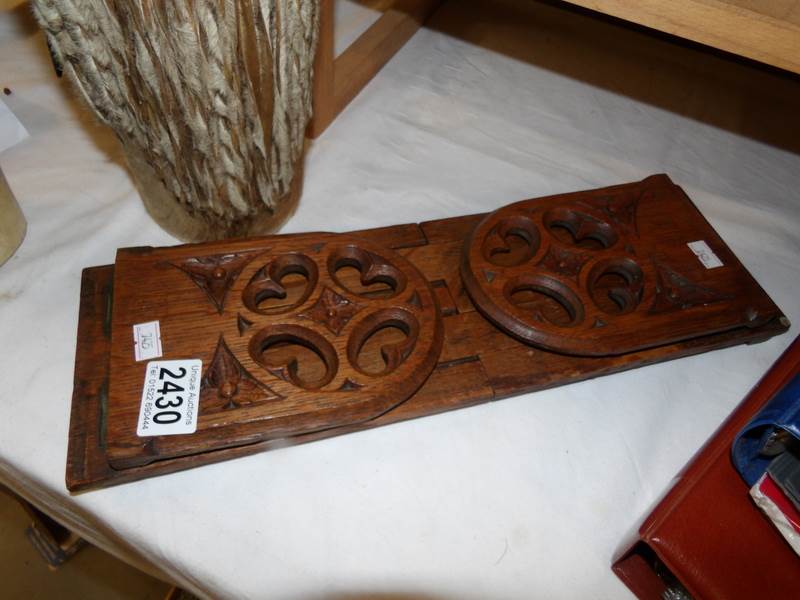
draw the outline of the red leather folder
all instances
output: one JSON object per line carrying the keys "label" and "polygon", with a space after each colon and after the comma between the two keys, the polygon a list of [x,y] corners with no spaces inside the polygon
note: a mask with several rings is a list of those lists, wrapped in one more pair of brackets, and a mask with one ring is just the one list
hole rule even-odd
{"label": "red leather folder", "polygon": [[800,559],[750,498],[747,486],[733,467],[730,456],[731,445],[737,433],[765,403],[800,371],[800,337],[798,337],[676,478],[672,486],[636,530],[621,546],[614,559],[613,570],[638,598],[661,600],[666,589],[682,586],[695,600],[704,599],[800,598]]}

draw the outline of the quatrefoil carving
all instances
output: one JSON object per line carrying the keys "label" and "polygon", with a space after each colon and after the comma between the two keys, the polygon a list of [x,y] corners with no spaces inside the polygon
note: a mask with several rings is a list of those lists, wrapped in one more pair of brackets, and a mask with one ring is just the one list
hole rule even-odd
{"label": "quatrefoil carving", "polygon": [[[247,249],[224,257],[229,277],[213,279],[214,270],[220,266],[209,258],[187,259],[179,266],[204,291],[219,313],[202,331],[217,332],[202,384],[205,401],[200,412],[210,418],[233,411],[244,411],[267,432],[285,435],[327,426],[338,426],[373,418],[408,398],[432,372],[442,346],[443,332],[436,297],[422,274],[401,256],[391,250],[351,236],[339,234],[306,234],[280,237],[261,251]],[[213,295],[202,284],[209,273],[214,284]],[[198,342],[199,346],[212,347],[212,342]]]}
{"label": "quatrefoil carving", "polygon": [[[241,253],[242,259],[226,258],[231,265],[243,265],[216,296],[224,299],[219,318],[215,353],[210,356],[203,389],[209,400],[200,410],[250,411],[267,431],[309,431],[321,426],[339,426],[375,417],[412,395],[435,367],[444,335],[436,297],[422,274],[403,257],[386,248],[343,234],[319,234],[284,236],[259,253],[248,250]],[[202,330],[214,331],[214,327],[207,325]]]}
{"label": "quatrefoil carving", "polygon": [[654,177],[643,182],[588,192],[515,203],[490,214],[476,228],[464,246],[461,273],[467,291],[481,312],[505,331],[526,342],[560,352],[582,355],[619,354],[670,341],[676,329],[669,321],[676,311],[684,311],[698,334],[704,329],[700,309],[732,299],[714,290],[713,282],[706,284],[692,279],[702,267],[685,247],[685,243],[665,228],[671,218],[680,219],[679,210],[693,210],[678,188],[666,178]]}
{"label": "quatrefoil carving", "polygon": [[[409,263],[393,252],[340,234],[322,244],[317,238],[311,248],[295,243],[292,253],[270,257],[263,266],[253,265],[255,272],[242,292],[242,301],[253,324],[247,328],[249,358],[278,380],[270,384],[278,390],[283,382],[308,392],[325,394],[326,400],[344,396],[367,398],[381,410],[409,396],[433,368],[441,345],[441,325],[434,294],[424,277]],[[288,274],[301,275],[306,281],[291,284],[305,288],[290,303],[287,299],[291,292],[283,283]],[[286,299],[287,304],[268,310],[262,310],[259,296]]]}

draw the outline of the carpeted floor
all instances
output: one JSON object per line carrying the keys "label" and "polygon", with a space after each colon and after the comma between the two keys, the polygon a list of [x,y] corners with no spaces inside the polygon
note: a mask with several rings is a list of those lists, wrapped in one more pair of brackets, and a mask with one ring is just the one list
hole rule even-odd
{"label": "carpeted floor", "polygon": [[57,598],[61,600],[79,599],[84,600],[162,600],[168,593],[170,586],[135,569],[97,548],[87,545],[58,569],[51,570],[29,541],[25,532],[30,522],[27,514],[19,504],[9,496],[0,491],[0,583],[0,597],[10,600],[49,600]]}

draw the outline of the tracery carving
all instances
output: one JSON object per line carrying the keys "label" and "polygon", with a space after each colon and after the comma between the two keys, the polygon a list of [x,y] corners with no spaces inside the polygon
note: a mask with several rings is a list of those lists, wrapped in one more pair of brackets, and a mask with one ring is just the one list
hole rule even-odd
{"label": "tracery carving", "polygon": [[[694,311],[678,328],[669,313],[735,300],[733,294],[717,292],[714,284],[724,273],[709,274],[708,283],[693,282],[684,273],[696,272],[699,266],[686,243],[715,235],[680,189],[663,176],[655,176],[638,183],[511,204],[492,213],[479,224],[465,244],[461,270],[464,285],[478,309],[503,330],[531,344],[559,352],[582,355],[613,355],[663,343],[677,336],[701,335],[708,328],[701,312]],[[735,311],[746,325],[764,318],[743,306]]]}
{"label": "tracery carving", "polygon": [[336,335],[340,333],[343,327],[362,309],[362,305],[351,301],[326,286],[316,303],[307,311],[299,314],[299,318],[307,318],[322,324],[330,331]]}
{"label": "tracery carving", "polygon": [[265,384],[252,376],[241,364],[228,347],[222,335],[220,335],[213,357],[201,380],[201,411],[208,412],[217,409],[225,410],[281,398],[281,396]]}
{"label": "tracery carving", "polygon": [[555,245],[551,245],[544,257],[537,264],[537,266],[551,273],[577,279],[582,267],[590,260],[591,255],[581,252],[574,252]]}
{"label": "tracery carving", "polygon": [[705,305],[733,298],[728,294],[723,294],[694,282],[674,270],[665,264],[654,260],[657,280],[655,297],[652,305],[648,311],[652,314],[680,310],[700,305]]}
{"label": "tracery carving", "polygon": [[187,274],[190,278],[205,294],[209,300],[216,308],[218,313],[222,314],[227,294],[232,285],[243,269],[258,253],[254,252],[223,254],[189,258],[181,262],[170,264]]}

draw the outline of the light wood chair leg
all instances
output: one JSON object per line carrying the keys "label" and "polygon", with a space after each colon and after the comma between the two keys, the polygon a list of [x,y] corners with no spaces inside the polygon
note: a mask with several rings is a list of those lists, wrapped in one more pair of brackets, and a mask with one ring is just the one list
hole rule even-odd
{"label": "light wood chair leg", "polygon": [[313,98],[313,116],[308,128],[308,136],[315,139],[325,130],[336,117],[336,112],[334,106],[334,0],[320,0],[320,18],[317,50],[314,63]]}
{"label": "light wood chair leg", "polygon": [[431,14],[442,4],[443,0],[398,0],[368,29],[338,57],[334,57],[334,0],[321,0],[320,27],[314,77],[314,114],[308,130],[309,137],[317,138],[394,55],[414,34]]}

